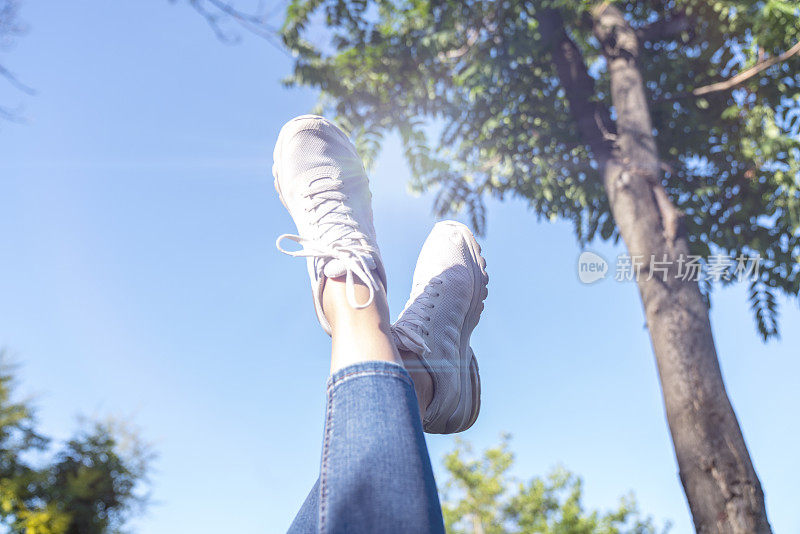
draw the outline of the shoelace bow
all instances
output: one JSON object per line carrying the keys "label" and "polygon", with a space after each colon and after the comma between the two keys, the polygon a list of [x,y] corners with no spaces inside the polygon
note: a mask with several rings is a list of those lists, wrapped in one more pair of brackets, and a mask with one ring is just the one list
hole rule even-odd
{"label": "shoelace bow", "polygon": [[[279,251],[294,257],[312,257],[330,261],[336,259],[342,263],[346,272],[346,295],[351,306],[357,309],[368,307],[374,300],[375,292],[379,286],[366,260],[377,252],[375,248],[366,244],[366,237],[358,228],[357,222],[350,216],[353,210],[345,205],[346,195],[339,190],[342,185],[342,180],[327,178],[318,178],[311,181],[303,196],[311,202],[304,211],[315,214],[311,222],[321,229],[318,238],[312,239],[292,234],[283,234],[276,239],[276,246]],[[369,299],[361,305],[356,301],[354,276],[359,278],[369,289]],[[293,240],[303,247],[299,251],[285,250],[281,245],[283,239]]]}
{"label": "shoelace bow", "polygon": [[401,319],[392,327],[398,343],[402,347],[423,356],[429,354],[430,350],[423,336],[429,334],[426,325],[432,320],[427,310],[434,309],[432,299],[439,296],[438,290],[435,286],[441,285],[443,282],[440,278],[434,277],[428,283],[421,294],[409,301],[401,315]]}

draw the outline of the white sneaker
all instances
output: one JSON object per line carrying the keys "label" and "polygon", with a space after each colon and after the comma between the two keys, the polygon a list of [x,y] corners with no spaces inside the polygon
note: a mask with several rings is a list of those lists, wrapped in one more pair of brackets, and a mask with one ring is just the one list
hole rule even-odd
{"label": "white sneaker", "polygon": [[[280,251],[292,256],[306,257],[318,319],[326,332],[330,334],[330,325],[322,310],[322,290],[325,278],[346,276],[346,294],[351,305],[356,308],[368,307],[372,302],[376,291],[386,287],[386,277],[375,236],[368,179],[361,160],[349,139],[338,127],[322,117],[311,115],[304,115],[290,120],[281,129],[274,151],[273,175],[275,187],[282,201],[296,224],[298,235],[284,234],[278,237],[275,245]],[[369,299],[363,303],[357,303],[355,296],[354,276],[369,288]],[[286,250],[280,245],[283,239],[293,240],[303,247],[299,250],[293,251]]]}
{"label": "white sneaker", "polygon": [[422,247],[414,273],[411,295],[402,313],[392,328],[398,348],[417,354],[431,376],[434,386],[433,398],[426,411],[423,421],[425,432],[446,434],[465,430],[473,424],[480,410],[480,382],[477,361],[469,344],[471,333],[477,324],[484,306],[483,301],[488,294],[486,264],[480,253],[481,249],[469,229],[463,224],[453,221],[444,221],[436,224]]}

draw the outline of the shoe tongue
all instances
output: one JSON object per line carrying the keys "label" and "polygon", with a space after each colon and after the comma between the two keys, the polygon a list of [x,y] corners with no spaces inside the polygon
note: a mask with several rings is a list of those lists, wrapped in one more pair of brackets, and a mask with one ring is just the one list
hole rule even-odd
{"label": "shoe tongue", "polygon": [[[341,260],[335,258],[327,262],[323,270],[323,274],[328,278],[334,278],[341,277],[346,275],[347,269],[344,262]],[[368,255],[363,258],[370,271],[377,269],[377,265],[374,259],[371,255]]]}

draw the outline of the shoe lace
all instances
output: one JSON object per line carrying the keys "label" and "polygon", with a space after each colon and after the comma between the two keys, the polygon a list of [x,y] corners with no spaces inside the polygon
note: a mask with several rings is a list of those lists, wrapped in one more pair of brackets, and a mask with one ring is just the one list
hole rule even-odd
{"label": "shoe lace", "polygon": [[[309,201],[305,211],[310,214],[312,225],[320,229],[315,239],[293,234],[283,234],[276,239],[276,248],[285,254],[295,257],[311,257],[320,259],[326,262],[335,259],[341,262],[346,272],[346,295],[349,302],[356,309],[368,307],[373,301],[379,284],[366,260],[378,251],[368,244],[365,236],[358,228],[358,223],[351,217],[352,209],[345,205],[346,195],[340,190],[343,182],[337,179],[324,177],[311,180],[302,196]],[[355,296],[355,277],[365,284],[369,291],[369,299],[364,303],[358,303]],[[296,251],[283,249],[281,243],[285,238],[299,244],[302,248]]]}
{"label": "shoe lace", "polygon": [[400,348],[414,352],[421,356],[425,356],[431,352],[423,336],[431,335],[427,325],[431,322],[430,310],[434,308],[433,299],[439,296],[439,287],[443,282],[440,278],[434,277],[426,285],[421,293],[415,297],[413,295],[406,304],[400,318],[393,326],[392,330],[395,336],[395,342]]}

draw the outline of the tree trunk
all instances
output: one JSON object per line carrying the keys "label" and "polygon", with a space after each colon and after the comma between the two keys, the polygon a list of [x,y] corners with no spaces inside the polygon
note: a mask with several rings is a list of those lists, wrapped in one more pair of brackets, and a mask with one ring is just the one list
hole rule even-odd
{"label": "tree trunk", "polygon": [[[601,170],[612,214],[631,258],[638,257],[643,265],[637,281],[656,359],[668,421],[682,483],[698,534],[761,534],[770,532],[762,490],[722,379],[705,302],[695,281],[678,279],[678,259],[687,257],[689,250],[680,212],[675,208],[661,184],[661,170],[642,77],[637,65],[639,46],[636,35],[617,8],[605,1],[591,14],[594,32],[603,48],[610,77],[611,95],[617,118],[613,121],[608,109],[595,98],[594,80],[589,76],[580,51],[570,37],[557,9],[545,9],[537,16],[544,39],[551,42],[551,55],[580,135],[591,150]],[[667,274],[651,269],[651,259],[661,262]]]}
{"label": "tree trunk", "polygon": [[[604,184],[615,221],[631,257],[641,257],[643,263],[638,284],[657,364],[667,417],[682,482],[697,533],[771,533],[766,513],[763,492],[726,391],[719,366],[706,304],[695,281],[676,278],[678,257],[689,255],[688,242],[682,228],[681,217],[661,185],[660,165],[642,77],[636,64],[639,48],[635,33],[615,6],[603,4],[593,12],[594,31],[603,46],[610,76],[612,101],[616,112],[616,134],[614,155],[602,161]],[[667,277],[650,269],[651,259],[668,261]]]}
{"label": "tree trunk", "polygon": [[484,529],[480,517],[477,513],[472,515],[473,530],[473,534],[484,534]]}

